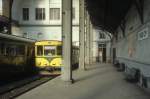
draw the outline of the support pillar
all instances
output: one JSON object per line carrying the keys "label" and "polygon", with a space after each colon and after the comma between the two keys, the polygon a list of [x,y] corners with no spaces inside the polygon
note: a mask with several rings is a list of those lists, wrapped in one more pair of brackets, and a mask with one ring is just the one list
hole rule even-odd
{"label": "support pillar", "polygon": [[90,40],[90,46],[89,44],[90,47],[89,52],[90,60],[90,64],[92,64],[93,60],[93,27],[91,21],[90,22],[90,35],[89,33],[90,37],[89,35],[90,39],[89,42]]}
{"label": "support pillar", "polygon": [[84,16],[85,10],[85,0],[79,0],[79,39],[80,45],[79,60],[79,69],[84,70],[85,70],[85,14]]}
{"label": "support pillar", "polygon": [[86,55],[85,59],[86,58],[85,62],[88,66],[90,62],[90,51],[89,53],[90,49],[90,19],[89,14],[86,10],[86,35],[87,33],[86,38]]}
{"label": "support pillar", "polygon": [[72,76],[72,62],[71,64],[72,57],[71,53],[73,52],[71,52],[72,46],[72,0],[62,0],[62,32],[63,48],[63,61],[62,74],[61,76],[63,81],[70,83],[74,82],[73,81]]}

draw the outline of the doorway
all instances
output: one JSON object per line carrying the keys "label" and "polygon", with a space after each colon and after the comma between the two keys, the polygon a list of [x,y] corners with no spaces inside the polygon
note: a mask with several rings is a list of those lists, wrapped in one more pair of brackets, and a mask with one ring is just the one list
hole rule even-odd
{"label": "doorway", "polygon": [[98,62],[101,63],[105,63],[106,61],[106,44],[99,44],[98,53]]}
{"label": "doorway", "polygon": [[115,63],[116,55],[116,48],[113,48],[113,57],[112,61],[113,59],[113,65]]}

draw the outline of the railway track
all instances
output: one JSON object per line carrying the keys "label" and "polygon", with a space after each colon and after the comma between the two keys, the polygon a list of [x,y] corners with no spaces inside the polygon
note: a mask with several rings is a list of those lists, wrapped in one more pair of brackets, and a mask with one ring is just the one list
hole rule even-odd
{"label": "railway track", "polygon": [[32,89],[42,84],[47,82],[52,79],[56,77],[57,76],[37,76],[33,77],[26,79],[16,82],[15,82],[11,84],[6,85],[0,88],[0,99],[12,99]]}

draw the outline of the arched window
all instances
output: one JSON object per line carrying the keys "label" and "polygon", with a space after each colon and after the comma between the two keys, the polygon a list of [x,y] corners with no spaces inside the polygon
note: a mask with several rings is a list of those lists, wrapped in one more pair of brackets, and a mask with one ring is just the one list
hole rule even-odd
{"label": "arched window", "polygon": [[99,33],[99,39],[105,39],[105,34],[103,33]]}

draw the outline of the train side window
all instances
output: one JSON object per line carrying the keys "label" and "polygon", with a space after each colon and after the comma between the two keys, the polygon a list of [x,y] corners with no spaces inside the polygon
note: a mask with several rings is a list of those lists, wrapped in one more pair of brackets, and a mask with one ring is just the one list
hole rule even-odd
{"label": "train side window", "polygon": [[10,54],[11,56],[15,56],[16,55],[16,51],[15,47],[10,47]]}
{"label": "train side window", "polygon": [[57,55],[62,55],[62,46],[57,46]]}
{"label": "train side window", "polygon": [[6,48],[6,55],[10,55],[11,51],[10,52],[10,47],[8,45]]}
{"label": "train side window", "polygon": [[30,48],[28,45],[27,50],[27,56],[31,56],[33,51],[31,50],[33,50],[31,46]]}
{"label": "train side window", "polygon": [[0,45],[0,55],[5,55],[5,46],[2,42]]}
{"label": "train side window", "polygon": [[37,54],[38,56],[42,56],[43,54],[43,46],[37,46]]}
{"label": "train side window", "polygon": [[6,48],[6,55],[15,56],[16,54],[16,46],[10,45],[9,44]]}
{"label": "train side window", "polygon": [[17,53],[15,54],[20,55],[25,55],[25,46],[21,45],[19,45],[18,47],[17,45],[16,51]]}

